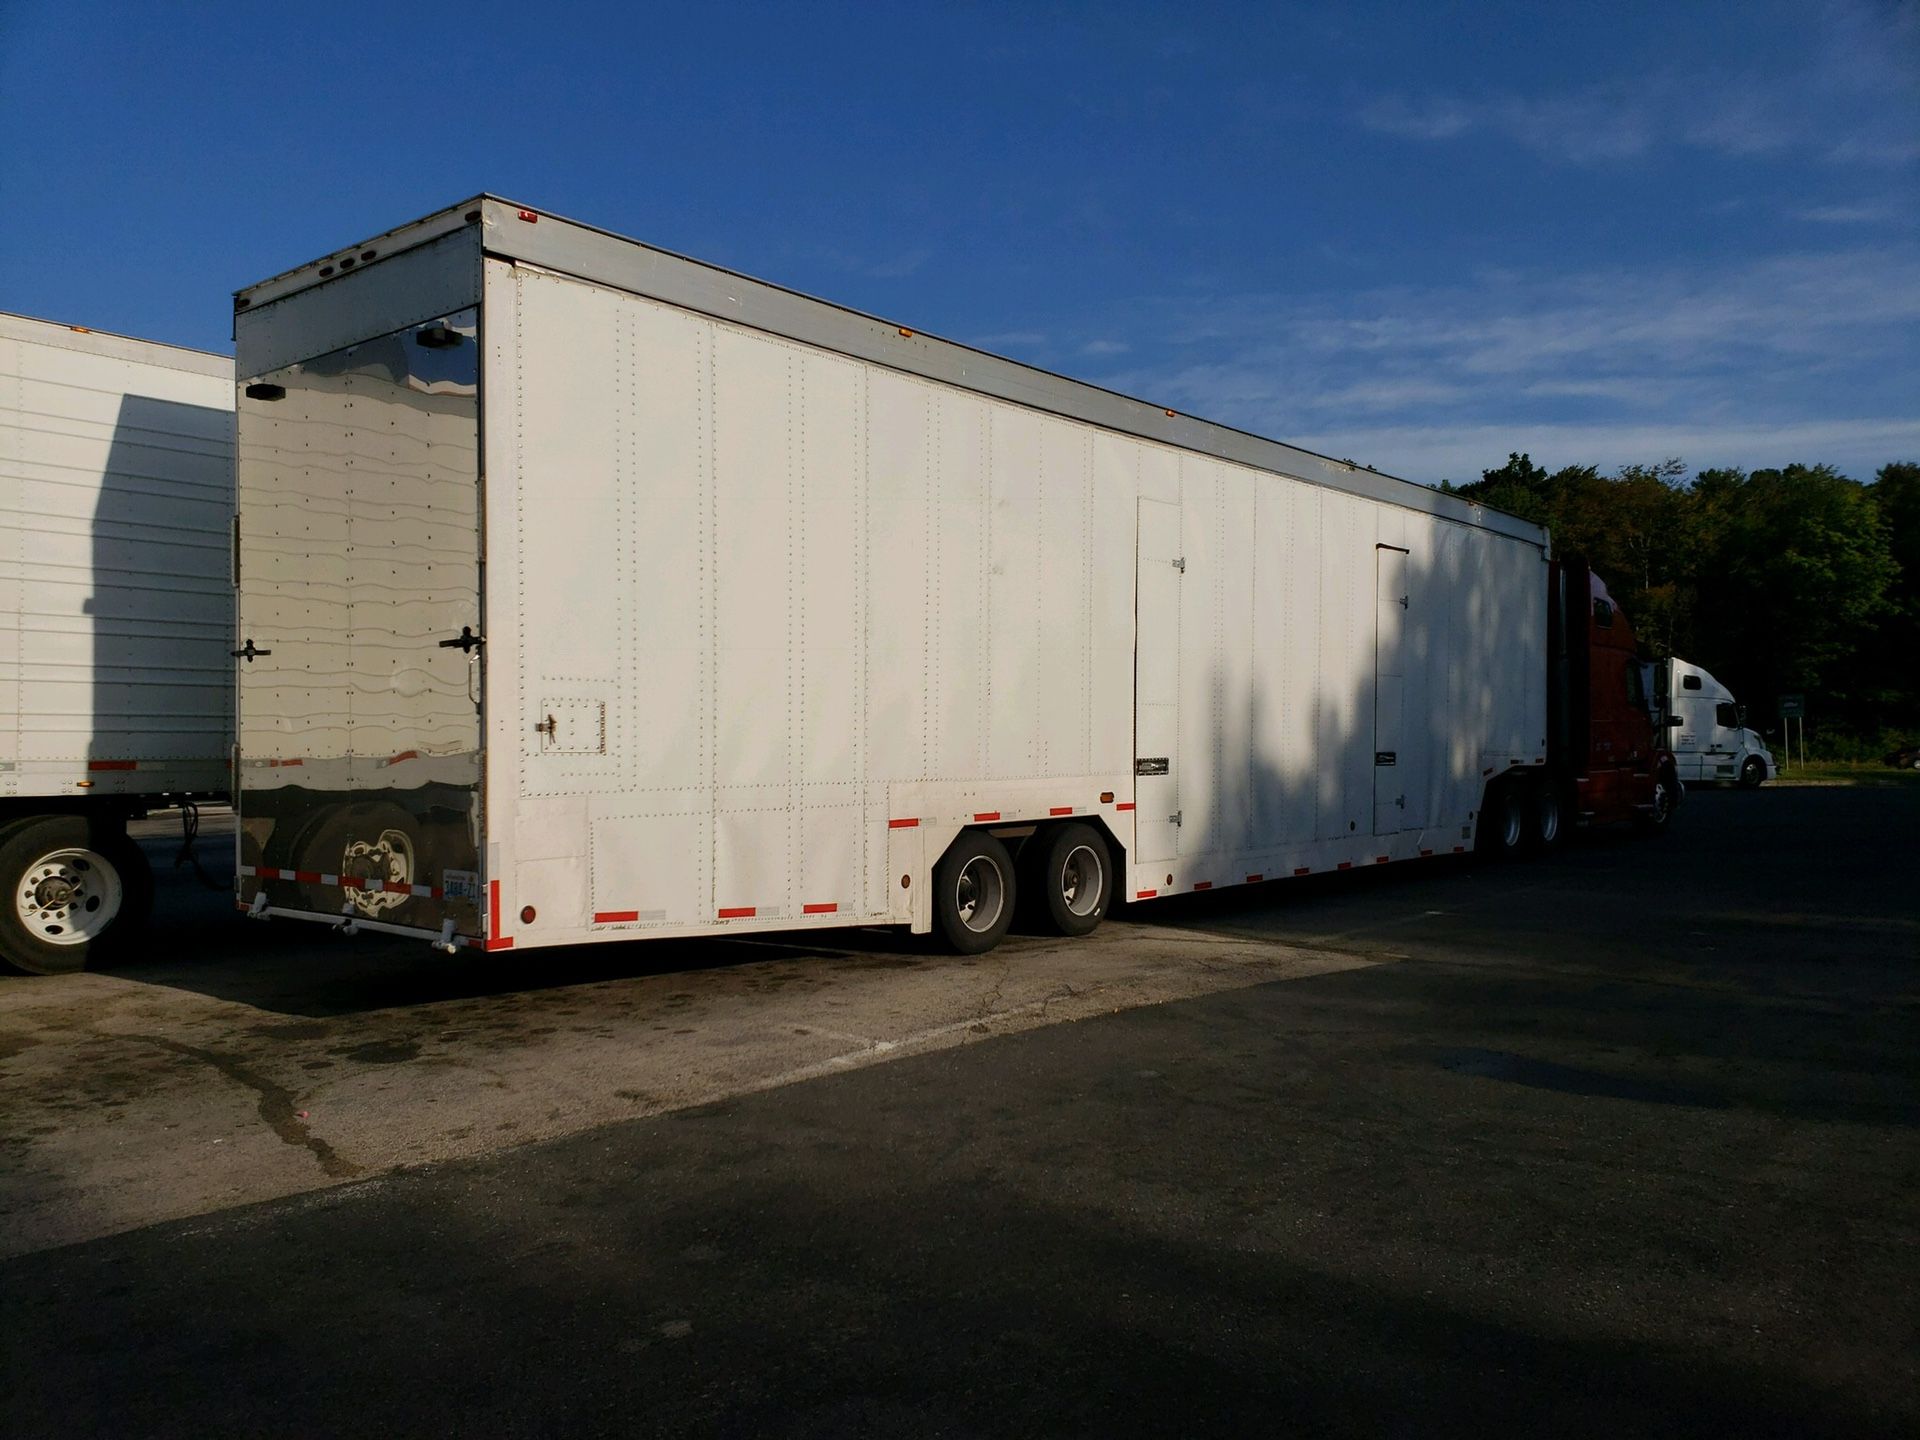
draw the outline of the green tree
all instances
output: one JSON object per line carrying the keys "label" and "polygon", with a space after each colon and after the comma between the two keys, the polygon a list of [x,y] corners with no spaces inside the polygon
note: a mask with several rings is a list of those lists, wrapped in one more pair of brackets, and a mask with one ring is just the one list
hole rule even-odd
{"label": "green tree", "polygon": [[1849,661],[1886,608],[1888,591],[1898,571],[1872,490],[1824,465],[1795,465],[1778,470],[1701,472],[1693,488],[1693,535],[1705,545],[1699,560],[1695,624],[1699,659],[1761,711],[1784,691],[1828,692],[1826,700],[1848,710],[1860,697],[1849,693]]}

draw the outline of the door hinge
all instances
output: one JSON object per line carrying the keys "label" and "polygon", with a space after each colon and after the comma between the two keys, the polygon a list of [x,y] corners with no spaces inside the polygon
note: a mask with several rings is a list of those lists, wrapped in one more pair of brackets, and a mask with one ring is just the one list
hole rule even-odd
{"label": "door hinge", "polygon": [[230,655],[235,658],[242,658],[250,664],[256,657],[271,655],[272,650],[256,648],[253,641],[250,637],[245,640],[244,648],[231,651]]}
{"label": "door hinge", "polygon": [[555,737],[557,733],[557,718],[550,712],[543,721],[537,722],[534,727],[535,732],[551,738]]}
{"label": "door hinge", "polygon": [[1168,822],[1173,825],[1180,826],[1183,824],[1183,811],[1177,811],[1168,816]]}
{"label": "door hinge", "polygon": [[438,642],[438,648],[458,648],[464,653],[469,653],[474,649],[484,645],[484,637],[474,633],[470,626],[463,626],[459,637]]}
{"label": "door hinge", "polygon": [[1184,557],[1179,557],[1171,560],[1170,562],[1175,569],[1183,574],[1186,569],[1186,561]]}
{"label": "door hinge", "polygon": [[1399,603],[1403,610],[1409,608],[1409,595],[1404,595],[1399,598]]}

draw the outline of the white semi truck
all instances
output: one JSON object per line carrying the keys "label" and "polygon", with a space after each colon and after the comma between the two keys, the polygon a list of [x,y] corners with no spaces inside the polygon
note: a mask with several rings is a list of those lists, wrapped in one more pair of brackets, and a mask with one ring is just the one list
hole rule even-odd
{"label": "white semi truck", "polygon": [[[1665,819],[1678,796],[1611,604],[1583,569],[1556,581],[1543,529],[1468,501],[1092,387],[494,197],[479,197],[250,287],[234,297],[238,406],[238,900],[243,909],[490,950],[804,927],[900,924],[975,952],[998,942],[1022,897],[1037,920],[1069,935],[1090,930],[1113,903],[1463,852],[1486,827],[1495,847],[1549,841],[1576,817]],[[1585,709],[1563,727],[1582,749],[1570,768],[1549,764],[1549,669]],[[1559,583],[1569,640],[1549,655],[1550,587]]]}
{"label": "white semi truck", "polygon": [[0,733],[0,960],[37,974],[77,969],[137,931],[151,895],[151,876],[125,822],[151,808],[227,796],[232,725],[231,588],[233,374],[231,358],[0,313]]}
{"label": "white semi truck", "polygon": [[1704,668],[1674,656],[1657,667],[1656,682],[1666,704],[1671,746],[1682,782],[1730,782],[1752,789],[1776,776],[1775,760],[1759,733],[1745,725],[1745,711],[1729,690]]}

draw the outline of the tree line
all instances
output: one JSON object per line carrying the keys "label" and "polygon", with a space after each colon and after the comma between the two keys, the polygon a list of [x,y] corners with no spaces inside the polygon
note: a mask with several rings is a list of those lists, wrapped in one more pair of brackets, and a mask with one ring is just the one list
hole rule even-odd
{"label": "tree line", "polygon": [[1514,453],[1503,467],[1484,471],[1480,481],[1440,488],[1551,527],[1555,553],[1584,556],[1604,578],[1650,657],[1680,656],[1708,668],[1748,707],[1750,725],[1772,726],[1779,695],[1806,695],[1809,735],[1825,754],[1860,757],[1920,738],[1920,463],[1885,464],[1869,485],[1822,464],[1756,470],[1706,469],[1691,475],[1678,458],[1603,475],[1594,466],[1569,466],[1552,472]]}

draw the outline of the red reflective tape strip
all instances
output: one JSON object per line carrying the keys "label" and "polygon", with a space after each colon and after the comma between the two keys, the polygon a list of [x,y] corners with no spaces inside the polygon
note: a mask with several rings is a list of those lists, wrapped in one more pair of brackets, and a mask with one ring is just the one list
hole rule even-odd
{"label": "red reflective tape strip", "polygon": [[1375,863],[1380,864],[1389,863],[1391,856],[1381,855],[1375,857]]}
{"label": "red reflective tape strip", "polygon": [[1256,883],[1264,881],[1265,877],[1263,874],[1248,874],[1245,878],[1245,883]]}
{"label": "red reflective tape strip", "polygon": [[1434,850],[1422,848],[1419,853],[1423,857],[1429,857],[1434,854]]}
{"label": "red reflective tape strip", "polygon": [[975,823],[997,821],[1001,820],[1001,812],[996,811],[978,812],[974,814],[973,819]]}
{"label": "red reflective tape strip", "polygon": [[919,818],[898,818],[889,820],[889,829],[906,828],[916,828],[919,824]]}
{"label": "red reflective tape strip", "polygon": [[1465,846],[1461,845],[1457,845],[1453,847],[1453,853],[1465,853]]}
{"label": "red reflective tape strip", "polygon": [[1115,806],[1116,810],[1127,811],[1135,810],[1135,802],[1118,802]]}
{"label": "red reflective tape strip", "polygon": [[244,872],[262,879],[276,879],[281,878],[282,872],[276,867],[247,867]]}
{"label": "red reflective tape strip", "polygon": [[1337,864],[1337,870],[1348,870],[1352,868],[1351,862],[1342,861]]}
{"label": "red reflective tape strip", "polygon": [[514,942],[510,936],[486,940],[482,945],[483,950],[495,951],[513,948]]}
{"label": "red reflective tape strip", "polygon": [[89,771],[131,771],[138,768],[138,760],[89,760],[87,767]]}
{"label": "red reflective tape strip", "polygon": [[[322,885],[330,883],[329,878],[324,876],[319,872],[297,871],[291,872],[290,877],[299,884]],[[288,878],[289,872],[281,871],[281,878]]]}
{"label": "red reflective tape strip", "polygon": [[637,921],[638,915],[637,910],[611,912],[596,912],[593,918],[595,924],[615,923]]}
{"label": "red reflective tape strip", "polygon": [[1213,882],[1208,881],[1194,883],[1192,888],[1196,891],[1202,891],[1211,889]]}
{"label": "red reflective tape strip", "polygon": [[748,918],[754,918],[757,912],[757,906],[720,908],[717,913],[719,919]]}
{"label": "red reflective tape strip", "polygon": [[489,881],[489,933],[491,937],[488,942],[487,949],[500,948],[505,944],[511,944],[510,940],[499,936],[501,925],[501,911],[500,882],[496,879]]}
{"label": "red reflective tape strip", "polygon": [[1297,877],[1306,875],[1310,873],[1310,867],[1298,867],[1292,870],[1293,876]]}
{"label": "red reflective tape strip", "polygon": [[1074,811],[1072,806],[1058,806],[1049,808],[1049,815],[1054,816],[1071,815]]}
{"label": "red reflective tape strip", "polygon": [[821,914],[832,914],[837,913],[838,906],[836,902],[808,904],[803,905],[803,913],[808,915]]}
{"label": "red reflective tape strip", "polygon": [[1154,889],[1139,890],[1136,894],[1136,898],[1152,898],[1158,895],[1158,891]]}

